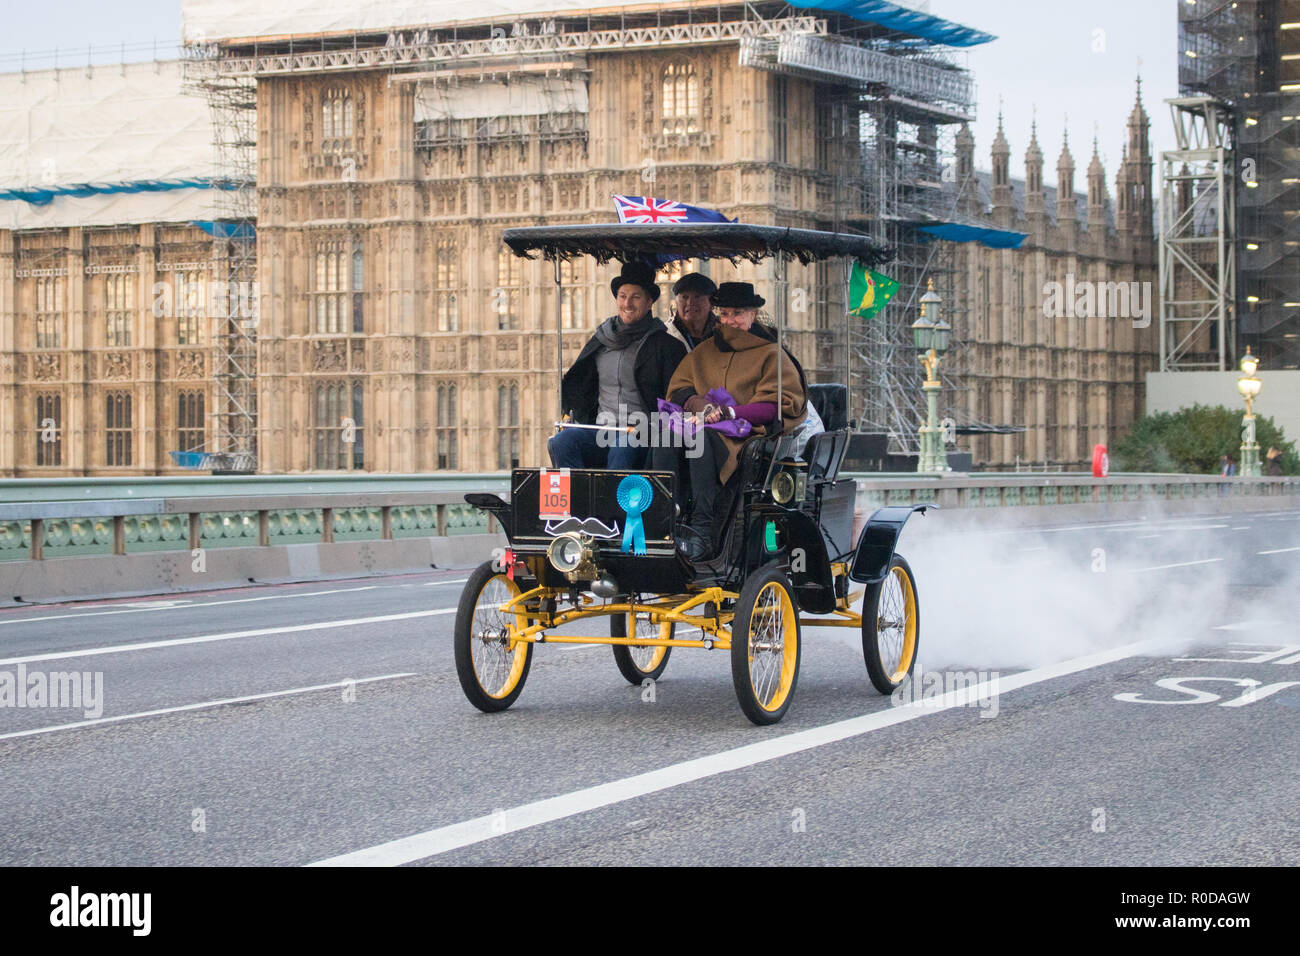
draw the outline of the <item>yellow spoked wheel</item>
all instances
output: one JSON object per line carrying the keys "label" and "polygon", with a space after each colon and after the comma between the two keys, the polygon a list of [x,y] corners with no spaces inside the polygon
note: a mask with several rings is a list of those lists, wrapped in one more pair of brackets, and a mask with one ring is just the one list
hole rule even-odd
{"label": "yellow spoked wheel", "polygon": [[510,640],[510,626],[520,629],[528,625],[525,614],[502,614],[501,607],[522,592],[520,585],[497,570],[489,560],[476,568],[467,581],[457,609],[453,639],[457,674],[463,690],[470,702],[482,711],[493,712],[505,710],[512,705],[523,688],[531,663],[533,643]]}
{"label": "yellow spoked wheel", "polygon": [[[620,673],[632,684],[639,686],[647,679],[658,681],[665,670],[672,648],[663,646],[612,645],[613,654]],[[629,613],[610,617],[610,632],[612,637],[638,636],[651,638],[672,639],[676,623],[654,624],[646,613]]]}
{"label": "yellow spoked wheel", "polygon": [[733,681],[741,708],[753,723],[761,725],[773,724],[781,720],[792,701],[797,682],[801,651],[801,635],[792,587],[783,566],[777,561],[765,566],[746,580],[738,597],[731,633],[731,658]]}
{"label": "yellow spoked wheel", "polygon": [[919,605],[914,575],[905,559],[895,554],[882,581],[867,588],[862,609],[862,631],[864,656],[870,679],[881,694],[891,694],[913,670],[919,645]]}

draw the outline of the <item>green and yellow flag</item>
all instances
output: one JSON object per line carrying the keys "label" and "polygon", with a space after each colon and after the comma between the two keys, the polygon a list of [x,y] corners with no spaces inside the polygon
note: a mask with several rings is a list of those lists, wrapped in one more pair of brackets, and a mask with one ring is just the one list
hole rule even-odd
{"label": "green and yellow flag", "polygon": [[899,287],[898,282],[882,274],[869,270],[859,262],[855,262],[850,276],[849,291],[849,313],[868,320],[878,313],[892,298]]}

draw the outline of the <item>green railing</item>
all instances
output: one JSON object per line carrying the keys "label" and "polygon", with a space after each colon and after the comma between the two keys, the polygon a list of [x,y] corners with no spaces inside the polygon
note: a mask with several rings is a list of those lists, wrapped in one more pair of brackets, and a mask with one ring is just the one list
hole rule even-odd
{"label": "green railing", "polygon": [[[507,473],[446,475],[337,475],[0,480],[0,561],[152,551],[442,536],[495,532],[495,523],[487,514],[464,503],[465,492],[484,491],[508,495]],[[856,473],[843,475],[857,480],[860,509],[931,502],[946,508],[971,509],[1157,501],[1300,495],[1300,477],[1255,478],[1175,475],[1113,475],[1104,479],[1074,474],[987,474],[934,477],[911,474]]]}
{"label": "green railing", "polygon": [[1064,473],[984,473],[955,476],[922,476],[917,474],[841,473],[858,481],[858,508],[867,509],[889,505],[906,505],[931,502],[945,508],[967,509],[1059,505],[1097,505],[1128,502],[1164,502],[1203,499],[1300,496],[1300,477],[1253,478],[1166,474],[1112,474],[1106,478]]}
{"label": "green railing", "polygon": [[509,492],[505,474],[476,475],[326,476],[280,476],[117,479],[0,480],[0,561],[190,549],[459,535],[495,531],[493,519],[463,501],[467,491]]}

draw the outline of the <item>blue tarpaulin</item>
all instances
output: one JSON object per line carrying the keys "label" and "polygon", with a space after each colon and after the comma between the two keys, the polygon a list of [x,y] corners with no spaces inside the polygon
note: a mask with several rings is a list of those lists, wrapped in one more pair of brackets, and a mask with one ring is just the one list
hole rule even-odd
{"label": "blue tarpaulin", "polygon": [[933,223],[929,224],[917,224],[917,231],[945,241],[956,242],[978,242],[988,247],[998,249],[1018,249],[1028,234],[1011,231],[952,223]]}
{"label": "blue tarpaulin", "polygon": [[55,197],[64,196],[83,198],[96,195],[169,191],[183,189],[239,189],[239,184],[226,180],[204,179],[151,180],[113,183],[95,183],[14,189],[0,189],[0,199],[24,201],[37,206],[48,205]]}
{"label": "blue tarpaulin", "polygon": [[215,238],[256,239],[256,230],[254,225],[247,223],[241,223],[217,221],[191,221],[190,225],[197,227]]}
{"label": "blue tarpaulin", "polygon": [[992,41],[996,36],[929,14],[903,7],[888,0],[787,0],[791,5],[799,8],[835,11],[865,22],[870,22],[924,39],[934,44],[958,47],[969,47]]}

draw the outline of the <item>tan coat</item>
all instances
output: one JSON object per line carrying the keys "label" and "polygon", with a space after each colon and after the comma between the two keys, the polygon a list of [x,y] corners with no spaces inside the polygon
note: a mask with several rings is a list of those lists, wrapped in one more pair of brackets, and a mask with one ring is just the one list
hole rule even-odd
{"label": "tan coat", "polygon": [[[717,333],[690,352],[677,368],[669,384],[668,399],[681,405],[689,391],[705,397],[711,388],[721,387],[731,394],[738,405],[778,401],[777,380],[777,346],[775,342],[756,334],[720,325]],[[789,356],[782,353],[780,401],[782,424],[786,433],[793,431],[806,418],[807,390],[799,369]],[[725,484],[736,469],[739,449],[745,440],[722,435],[730,455],[719,473],[720,482]]]}

